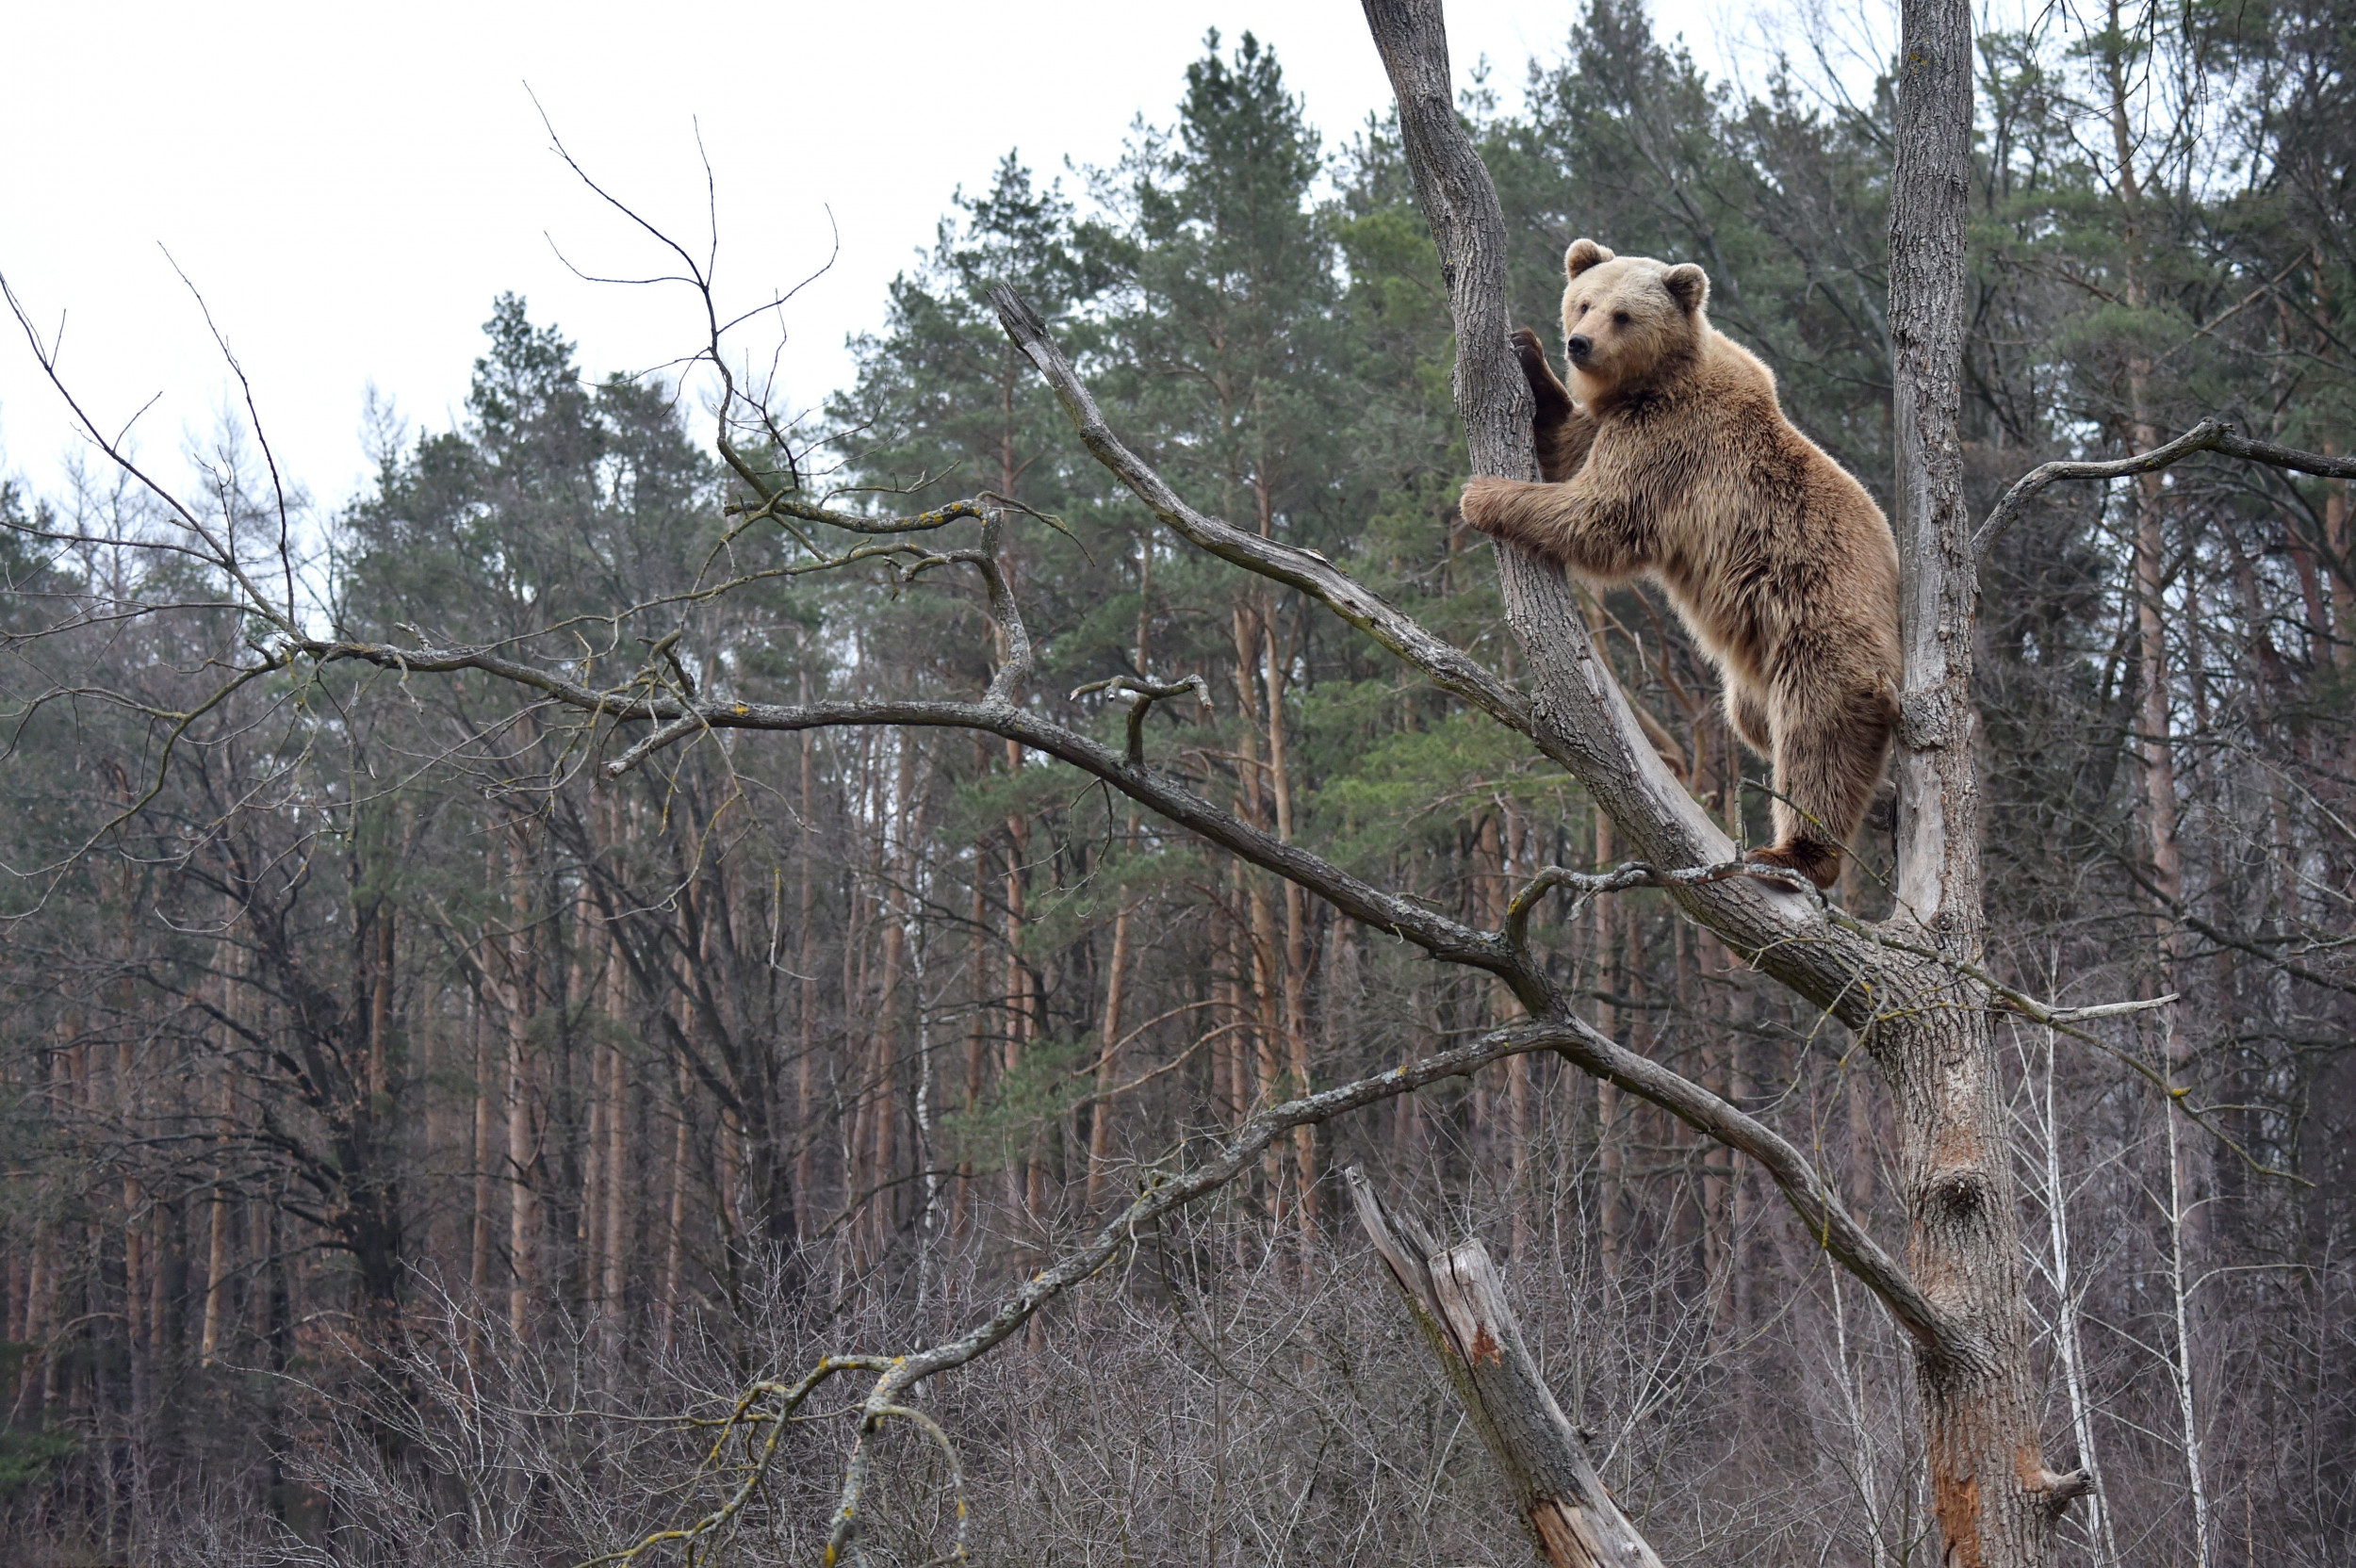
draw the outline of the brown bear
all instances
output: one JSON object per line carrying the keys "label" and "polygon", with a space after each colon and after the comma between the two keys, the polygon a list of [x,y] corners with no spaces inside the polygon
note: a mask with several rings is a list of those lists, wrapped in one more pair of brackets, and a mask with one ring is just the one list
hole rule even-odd
{"label": "brown bear", "polygon": [[1660,583],[1722,677],[1726,712],[1736,734],[1773,761],[1775,844],[1751,852],[1751,860],[1795,869],[1826,888],[1837,878],[1841,845],[1857,829],[1880,776],[1902,680],[1897,547],[1887,520],[1865,488],[1783,416],[1771,370],[1709,324],[1703,269],[1615,253],[1586,237],[1568,248],[1562,314],[1572,379],[1559,383],[1531,334],[1514,335],[1536,401],[1542,483],[1477,477],[1464,487],[1461,512],[1471,526],[1549,557],[1599,584],[1645,576]]}

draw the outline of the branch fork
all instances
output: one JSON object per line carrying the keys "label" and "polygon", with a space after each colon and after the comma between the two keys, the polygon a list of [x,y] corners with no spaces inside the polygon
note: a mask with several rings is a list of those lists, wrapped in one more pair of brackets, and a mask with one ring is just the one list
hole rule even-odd
{"label": "branch fork", "polygon": [[1628,862],[1609,873],[1581,873],[1560,866],[1546,866],[1510,899],[1503,934],[1506,942],[1518,949],[1526,946],[1529,920],[1546,894],[1561,887],[1574,890],[1573,905],[1564,919],[1574,918],[1591,897],[1635,888],[1693,888],[1745,876],[1800,892],[1823,906],[1824,894],[1802,874],[1785,867],[1739,858],[1700,866],[1661,870],[1643,861]]}
{"label": "branch fork", "polygon": [[1210,687],[1206,678],[1197,672],[1175,681],[1159,681],[1148,677],[1117,676],[1077,687],[1069,694],[1072,701],[1094,694],[1129,698],[1126,758],[1132,768],[1144,766],[1143,724],[1154,702],[1194,691],[1200,711],[1205,718],[1215,710]]}

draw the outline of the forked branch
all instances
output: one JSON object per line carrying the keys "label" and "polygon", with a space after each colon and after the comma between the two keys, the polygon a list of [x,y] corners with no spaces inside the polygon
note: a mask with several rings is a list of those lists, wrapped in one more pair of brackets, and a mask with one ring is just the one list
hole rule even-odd
{"label": "forked branch", "polygon": [[1071,700],[1096,694],[1130,698],[1127,718],[1127,760],[1134,768],[1144,766],[1143,725],[1154,702],[1193,691],[1201,712],[1207,717],[1214,710],[1210,685],[1199,672],[1176,681],[1160,681],[1141,677],[1119,676],[1083,685],[1072,691]]}

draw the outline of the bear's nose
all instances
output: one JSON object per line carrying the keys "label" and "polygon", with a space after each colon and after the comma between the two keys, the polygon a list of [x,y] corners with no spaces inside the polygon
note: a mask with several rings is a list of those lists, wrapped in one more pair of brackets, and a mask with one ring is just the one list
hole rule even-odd
{"label": "bear's nose", "polygon": [[1590,337],[1583,334],[1570,335],[1566,340],[1566,348],[1569,357],[1574,361],[1584,361],[1590,354],[1593,349],[1593,343]]}

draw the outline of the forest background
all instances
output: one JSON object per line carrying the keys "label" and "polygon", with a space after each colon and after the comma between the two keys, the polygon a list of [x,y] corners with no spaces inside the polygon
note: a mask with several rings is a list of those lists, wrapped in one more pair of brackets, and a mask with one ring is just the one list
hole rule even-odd
{"label": "forest background", "polygon": [[[696,1498],[697,1433],[747,1380],[956,1326],[1128,1197],[1141,1170],[1266,1104],[1480,1034],[1516,1006],[1001,743],[944,730],[711,736],[609,781],[602,735],[479,675],[292,673],[205,704],[246,631],[134,484],[92,469],[57,495],[8,485],[6,985],[0,1532],[27,1562],[544,1562],[611,1551]],[[1990,552],[1979,665],[1988,747],[1990,952],[2003,979],[2064,1002],[2181,992],[2084,1040],[2018,1023],[2006,1040],[2053,1417],[2101,1480],[2067,1538],[2100,1563],[2339,1562],[2356,1541],[2350,901],[2356,894],[2356,568],[2345,485],[2192,464],[2152,482],[2051,494]],[[980,295],[1006,281],[1050,320],[1122,431],[1201,508],[1328,556],[1496,668],[1514,668],[1487,545],[1461,529],[1447,296],[1392,134],[1325,144],[1265,48],[1211,39],[1170,121],[1068,189],[1014,161],[958,204],[857,354],[859,379],[779,441],[812,492],[902,512],[989,488],[1038,512],[1008,530],[1047,710],[1117,740],[1097,680],[1201,674],[1209,701],[1157,706],[1148,742],[1236,816],[1486,928],[1538,867],[1612,863],[1612,831],[1570,781],[1285,592],[1172,545],[1092,463]],[[1929,1527],[1904,1344],[1746,1166],[1660,1113],[1536,1054],[1306,1131],[942,1389],[985,1560],[1521,1561],[1528,1547],[1337,1197],[1346,1165],[1491,1242],[1554,1386],[1622,1502],[1669,1560],[1886,1563],[1921,1552]],[[2356,11],[2313,3],[2074,16],[1982,38],[1965,433],[1972,510],[2043,460],[2142,449],[2214,413],[2291,446],[2343,451],[2350,420]],[[983,596],[945,576],[785,575],[794,541],[733,529],[734,488],[661,379],[587,378],[562,332],[501,297],[457,428],[380,433],[375,482],[326,522],[303,591],[350,635],[494,642],[555,659],[627,605],[626,641],[679,629],[678,681],[754,701],[978,689],[995,662]],[[1774,366],[1793,419],[1888,500],[1888,101],[1798,59],[1749,94],[1709,80],[1627,0],[1598,0],[1512,114],[1478,92],[1464,104],[1513,227],[1517,313],[1550,339],[1563,246],[1579,234],[1709,270],[1714,320]],[[1773,1120],[1890,1226],[1889,1113],[1852,1040],[1640,891],[1536,923],[1549,965],[1609,1032]],[[1591,607],[1660,750],[1738,839],[1764,825],[1763,780],[1725,729],[1709,673],[1656,598],[1621,591]],[[814,1558],[848,1428],[810,1422],[739,1549]],[[871,1552],[924,1561],[947,1496],[924,1447],[897,1440]],[[254,537],[277,528],[267,453],[235,428],[205,454],[218,525]],[[1887,907],[1890,829],[1877,818],[1839,896],[1867,916]]]}

